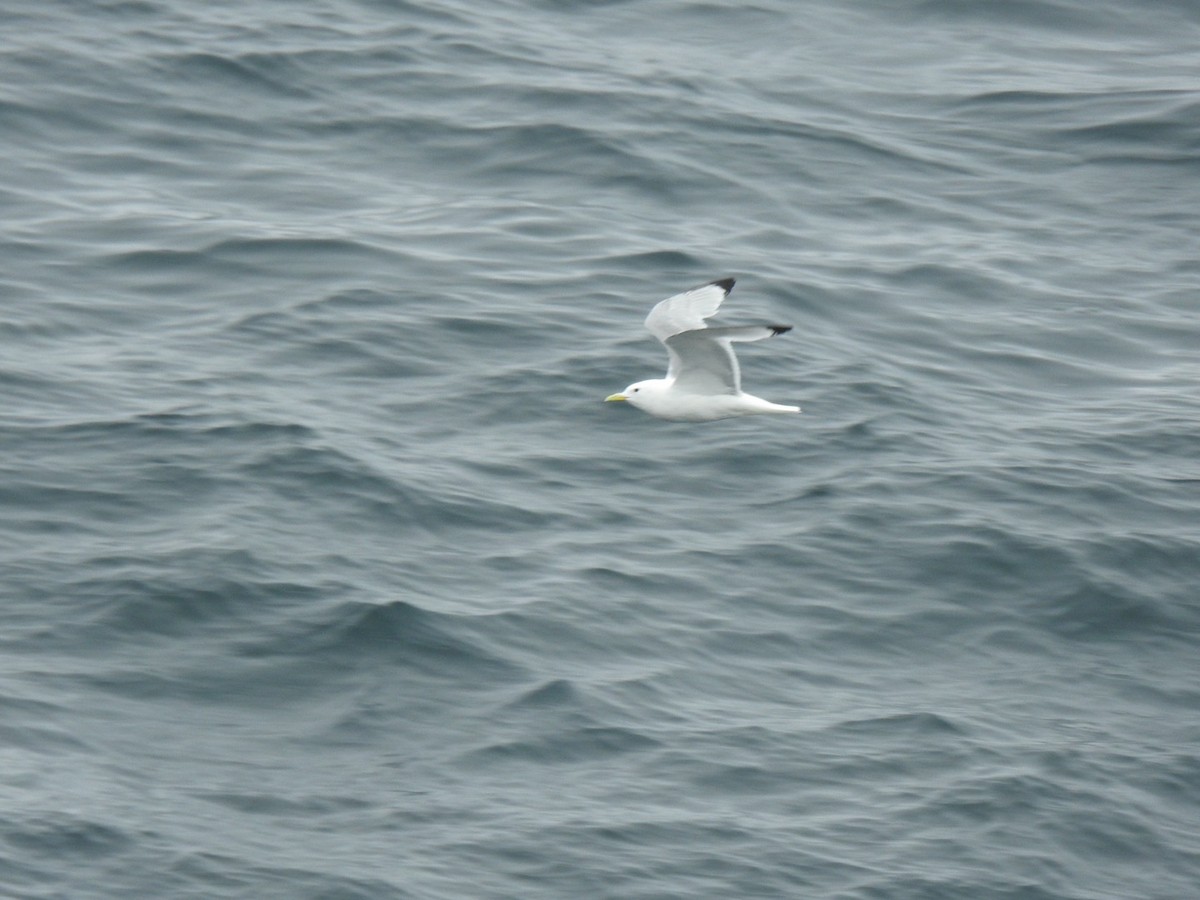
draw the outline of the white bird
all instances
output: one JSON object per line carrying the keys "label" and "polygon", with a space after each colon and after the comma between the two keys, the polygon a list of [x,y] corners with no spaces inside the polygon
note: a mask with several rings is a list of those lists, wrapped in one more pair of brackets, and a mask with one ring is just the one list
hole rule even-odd
{"label": "white bird", "polygon": [[624,401],[658,418],[688,421],[705,421],[752,414],[795,414],[801,411],[799,407],[776,404],[741,391],[739,366],[731,344],[759,340],[789,331],[792,326],[764,325],[708,327],[704,321],[713,316],[736,282],[732,277],[709,283],[668,298],[655,305],[645,320],[646,328],[667,347],[669,367],[665,378],[641,381],[605,398],[606,402]]}

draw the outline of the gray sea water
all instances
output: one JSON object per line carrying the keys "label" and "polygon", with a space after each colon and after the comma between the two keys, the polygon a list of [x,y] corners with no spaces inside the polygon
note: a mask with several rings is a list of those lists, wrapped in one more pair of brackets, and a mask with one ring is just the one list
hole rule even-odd
{"label": "gray sea water", "polygon": [[[1200,896],[1200,4],[1141,0],[621,2],[10,0],[0,16],[0,889],[5,898],[741,898],[1121,900]],[[640,323],[655,301],[722,276],[739,279],[717,322],[790,322],[793,333],[740,351],[747,389],[805,413],[694,425],[658,421],[602,397],[664,369],[666,356]]]}

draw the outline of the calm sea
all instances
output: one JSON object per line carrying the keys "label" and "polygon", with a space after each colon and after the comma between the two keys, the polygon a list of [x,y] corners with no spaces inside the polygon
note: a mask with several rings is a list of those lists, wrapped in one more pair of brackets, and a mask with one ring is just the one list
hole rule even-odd
{"label": "calm sea", "polygon": [[[867,900],[1184,900],[1200,890],[1200,4],[1125,0],[709,2],[10,0],[0,20],[0,894],[9,899],[376,900],[730,898]],[[632,381],[662,374],[666,356],[640,323],[653,302],[692,285],[729,276],[739,279],[718,323],[782,322],[796,330],[740,352],[747,388],[805,413],[694,425],[663,422],[601,400]]]}

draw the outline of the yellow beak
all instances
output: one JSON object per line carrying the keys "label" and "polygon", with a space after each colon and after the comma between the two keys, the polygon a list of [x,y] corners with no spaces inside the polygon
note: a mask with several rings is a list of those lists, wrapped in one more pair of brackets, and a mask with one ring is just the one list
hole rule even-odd
{"label": "yellow beak", "polygon": [[622,393],[615,393],[605,398],[605,402],[611,402],[626,401],[628,398]]}

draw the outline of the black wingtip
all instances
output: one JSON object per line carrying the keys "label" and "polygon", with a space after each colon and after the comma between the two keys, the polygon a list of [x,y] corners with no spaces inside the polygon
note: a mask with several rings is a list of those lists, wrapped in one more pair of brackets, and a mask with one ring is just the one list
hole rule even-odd
{"label": "black wingtip", "polygon": [[713,281],[709,284],[717,286],[723,289],[728,294],[733,288],[735,284],[735,278],[726,278]]}
{"label": "black wingtip", "polygon": [[771,325],[770,328],[772,329],[773,335],[778,335],[783,334],[793,329],[793,326],[787,325]]}

